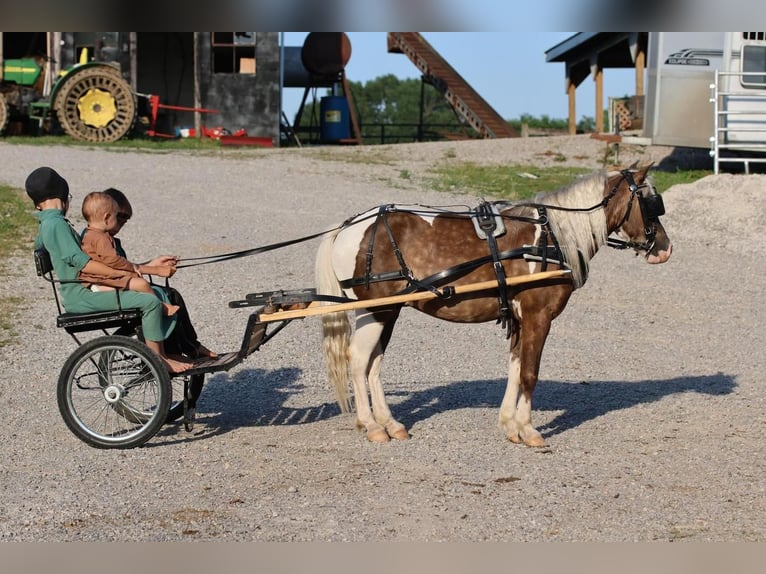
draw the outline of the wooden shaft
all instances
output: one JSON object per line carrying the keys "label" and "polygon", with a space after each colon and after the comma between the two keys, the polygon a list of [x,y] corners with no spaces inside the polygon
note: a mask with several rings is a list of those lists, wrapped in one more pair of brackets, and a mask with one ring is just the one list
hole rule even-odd
{"label": "wooden shaft", "polygon": [[[437,298],[436,294],[430,291],[422,291],[413,293],[342,303],[332,303],[323,305],[318,301],[311,302],[306,308],[302,309],[280,311],[259,314],[258,320],[262,322],[270,322],[345,311],[363,308],[365,309],[406,303]],[[568,276],[572,272],[568,270],[556,270],[506,278],[505,285],[510,286]],[[485,281],[452,287],[455,295],[498,288],[498,282],[494,280]]]}

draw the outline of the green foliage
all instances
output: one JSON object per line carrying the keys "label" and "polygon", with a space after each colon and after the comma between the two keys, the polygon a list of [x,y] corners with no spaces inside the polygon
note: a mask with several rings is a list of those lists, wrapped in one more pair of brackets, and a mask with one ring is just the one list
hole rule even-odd
{"label": "green foliage", "polygon": [[431,140],[434,135],[465,130],[464,124],[457,116],[441,93],[431,85],[422,83],[420,79],[400,79],[390,73],[364,83],[350,82],[350,88],[359,121],[362,126],[371,126],[369,140],[380,140],[372,126],[378,124],[385,126],[386,143],[393,143],[399,141],[413,141],[417,133],[417,126],[421,120],[421,93],[422,95],[422,122],[430,133],[425,135]]}

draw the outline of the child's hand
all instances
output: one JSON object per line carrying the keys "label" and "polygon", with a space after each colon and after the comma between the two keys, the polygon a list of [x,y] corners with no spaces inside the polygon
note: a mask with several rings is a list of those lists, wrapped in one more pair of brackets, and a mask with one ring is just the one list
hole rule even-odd
{"label": "child's hand", "polygon": [[160,276],[169,278],[173,276],[177,270],[175,266],[167,265],[166,266],[162,266],[158,267]]}
{"label": "child's hand", "polygon": [[179,258],[173,255],[162,255],[151,261],[148,265],[155,266],[167,266],[174,267],[177,265]]}

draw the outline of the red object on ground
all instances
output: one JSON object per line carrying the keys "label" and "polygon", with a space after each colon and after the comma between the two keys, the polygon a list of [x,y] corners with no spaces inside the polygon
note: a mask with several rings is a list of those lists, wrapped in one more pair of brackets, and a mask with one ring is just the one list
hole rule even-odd
{"label": "red object on ground", "polygon": [[221,145],[234,146],[251,146],[272,147],[274,146],[272,138],[268,137],[242,136],[232,135],[223,135],[218,138]]}

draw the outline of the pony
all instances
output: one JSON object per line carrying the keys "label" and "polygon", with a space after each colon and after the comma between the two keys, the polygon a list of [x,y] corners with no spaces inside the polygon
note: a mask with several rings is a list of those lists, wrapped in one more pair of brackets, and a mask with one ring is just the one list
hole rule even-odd
{"label": "pony", "polygon": [[[350,374],[357,428],[364,429],[369,442],[409,439],[409,431],[392,416],[380,379],[382,361],[402,306],[406,305],[441,320],[468,323],[496,321],[505,326],[510,343],[508,379],[499,414],[499,426],[509,441],[533,447],[546,446],[541,433],[532,425],[532,402],[543,350],[553,320],[563,311],[573,291],[587,281],[589,260],[606,244],[643,253],[648,264],[666,263],[673,247],[659,219],[665,208],[648,172],[651,164],[640,168],[635,165],[621,171],[599,170],[557,190],[539,193],[531,202],[482,201],[477,209],[415,205],[383,205],[352,217],[325,236],[318,249],[315,264],[317,294],[328,296],[326,302],[341,297],[359,301],[429,290],[437,295],[430,299],[356,310],[353,330],[347,311],[322,314],[323,350],[328,374],[342,412],[350,412],[349,379]],[[547,270],[570,270],[569,275],[507,288],[504,279]],[[497,288],[457,295],[450,287],[496,280]]]}

